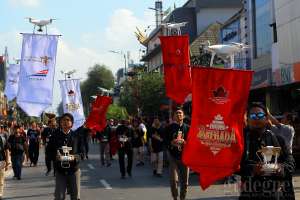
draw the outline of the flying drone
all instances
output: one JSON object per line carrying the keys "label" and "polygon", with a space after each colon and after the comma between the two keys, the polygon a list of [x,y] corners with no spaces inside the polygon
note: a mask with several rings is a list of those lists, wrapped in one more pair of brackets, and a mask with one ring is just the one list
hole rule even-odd
{"label": "flying drone", "polygon": [[247,48],[251,48],[249,47],[251,46],[240,43],[232,42],[228,44],[222,44],[210,45],[210,43],[211,42],[207,41],[208,45],[203,48],[208,51],[212,54],[210,64],[211,67],[213,65],[214,57],[217,55],[221,57],[222,58],[226,58],[224,59],[230,58],[232,69],[234,66],[234,55],[241,52]]}
{"label": "flying drone", "polygon": [[77,71],[76,70],[66,71],[61,70],[61,73],[65,75],[65,79],[68,79],[66,78],[70,79],[72,74],[73,74]]}
{"label": "flying drone", "polygon": [[35,32],[36,25],[37,26],[40,28],[36,31],[40,32],[43,32],[43,27],[46,27],[46,34],[47,32],[47,25],[51,24],[54,20],[57,20],[52,18],[45,20],[35,19],[30,17],[26,18],[30,21],[28,22],[34,24],[34,27],[33,32]]}
{"label": "flying drone", "polygon": [[183,22],[179,23],[165,23],[161,24],[162,26],[166,28],[168,32],[167,31],[168,35],[171,35],[172,30],[176,29],[175,30],[177,31],[178,35],[181,35],[181,27],[183,27],[187,25],[189,23],[187,22]]}

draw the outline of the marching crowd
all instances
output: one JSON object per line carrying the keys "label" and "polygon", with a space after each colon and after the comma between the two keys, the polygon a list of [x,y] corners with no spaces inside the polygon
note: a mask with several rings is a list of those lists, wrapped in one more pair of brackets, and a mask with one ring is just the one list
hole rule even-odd
{"label": "marching crowd", "polygon": [[[146,164],[145,156],[150,154],[154,177],[163,177],[163,170],[166,164],[169,168],[169,175],[172,198],[182,200],[186,199],[189,175],[189,168],[185,166],[181,159],[189,128],[189,121],[186,121],[182,108],[177,108],[174,112],[173,121],[162,121],[157,117],[145,121],[141,118],[134,118],[130,120],[119,120],[109,119],[104,130],[100,132],[93,132],[84,125],[72,132],[74,120],[72,114],[66,113],[56,119],[51,117],[45,127],[32,122],[28,129],[14,121],[9,123],[1,123],[0,128],[0,200],[3,196],[4,178],[5,172],[11,163],[14,174],[14,179],[18,180],[22,179],[22,166],[26,161],[30,161],[30,167],[37,166],[40,146],[44,145],[45,151],[46,177],[52,170],[55,177],[55,189],[54,194],[55,200],[65,200],[66,193],[70,195],[72,200],[80,200],[80,178],[81,172],[79,166],[80,160],[88,159],[90,137],[99,144],[100,164],[104,167],[110,167],[112,158],[117,153],[121,178],[131,177],[134,159],[137,167],[141,167]],[[245,148],[240,170],[237,174],[241,176],[241,200],[252,199],[295,199],[292,179],[295,168],[295,162],[292,155],[292,142],[295,132],[291,124],[292,118],[289,114],[285,115],[281,122],[271,115],[267,108],[259,103],[253,103],[249,107],[245,116]],[[257,152],[264,146],[281,147],[282,150],[278,159],[278,165],[275,172],[270,175],[264,174],[261,159]]]}

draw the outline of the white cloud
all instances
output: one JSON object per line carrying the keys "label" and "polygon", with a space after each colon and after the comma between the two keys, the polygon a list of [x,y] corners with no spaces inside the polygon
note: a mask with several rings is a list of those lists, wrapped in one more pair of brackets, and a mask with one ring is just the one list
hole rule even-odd
{"label": "white cloud", "polygon": [[19,6],[32,7],[38,7],[40,4],[40,0],[9,0],[10,3],[15,6]]}

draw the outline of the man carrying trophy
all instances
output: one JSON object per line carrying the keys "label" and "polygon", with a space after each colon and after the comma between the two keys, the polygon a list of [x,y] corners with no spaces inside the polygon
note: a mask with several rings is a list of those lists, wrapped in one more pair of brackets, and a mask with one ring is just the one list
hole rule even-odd
{"label": "man carrying trophy", "polygon": [[247,110],[247,126],[244,133],[245,141],[245,147],[240,170],[242,184],[241,189],[240,200],[252,199],[259,200],[293,200],[295,199],[292,181],[290,181],[295,168],[295,163],[293,158],[285,143],[284,139],[280,136],[277,136],[269,130],[269,119],[266,107],[260,103],[252,103]]}
{"label": "man carrying trophy", "polygon": [[56,158],[55,167],[56,173],[55,195],[55,200],[64,200],[66,191],[68,188],[68,193],[70,194],[71,200],[77,200],[81,197],[77,196],[80,194],[80,187],[77,185],[80,184],[80,171],[79,167],[80,153],[80,139],[76,133],[71,130],[74,121],[73,117],[70,113],[66,113],[61,116],[59,121],[60,127],[54,135],[53,139],[54,141],[50,143],[55,145]]}
{"label": "man carrying trophy", "polygon": [[133,156],[132,137],[132,130],[127,126],[129,125],[128,121],[124,120],[122,120],[120,125],[117,127],[116,132],[118,138],[119,144],[118,155],[119,159],[119,163],[121,175],[122,180],[123,179],[125,179],[126,172],[125,171],[125,155],[127,155],[127,168],[126,170],[129,177],[133,176],[132,175],[131,171],[132,171]]}
{"label": "man carrying trophy", "polygon": [[[177,200],[179,196],[181,200],[185,200],[187,192],[189,175],[189,168],[183,164],[182,159],[182,153],[185,143],[189,129],[188,125],[184,123],[184,113],[181,107],[179,107],[175,110],[174,119],[175,121],[167,127],[165,132],[166,136],[165,140],[164,140],[168,149],[168,153],[170,173],[170,184],[172,196],[174,200]],[[180,196],[178,193],[178,183],[180,183]]]}

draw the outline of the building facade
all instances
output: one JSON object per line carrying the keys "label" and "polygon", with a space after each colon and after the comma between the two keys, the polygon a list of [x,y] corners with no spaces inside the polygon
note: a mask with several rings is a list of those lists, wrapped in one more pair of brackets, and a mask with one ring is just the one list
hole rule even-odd
{"label": "building facade", "polygon": [[[160,41],[159,37],[165,35],[166,35],[166,31],[164,27],[160,25],[150,33],[146,42],[146,53],[143,57],[141,61],[145,62],[149,72],[156,71],[162,72],[163,71],[162,60],[162,54],[160,45]],[[173,23],[188,22],[188,23],[185,27],[181,28],[182,35],[186,34],[190,36],[190,41],[192,41],[196,38],[197,34],[196,29],[196,21],[195,10],[196,9],[192,8],[180,7],[182,8],[177,8],[170,13],[163,21],[163,23]]]}
{"label": "building facade", "polygon": [[299,64],[300,58],[299,50],[300,40],[299,34],[300,26],[300,16],[297,11],[300,7],[300,2],[296,0],[287,1],[281,0],[245,0],[245,8],[247,12],[247,20],[246,25],[250,43],[252,47],[251,58],[252,68],[255,72],[252,84],[252,90],[250,96],[250,101],[261,101],[265,103],[274,114],[281,114],[286,111],[293,112],[300,112],[300,105],[297,103],[300,99],[300,94],[298,89],[300,80],[300,68]]}
{"label": "building facade", "polygon": [[[246,17],[244,9],[243,8],[233,16],[227,21],[225,22],[221,28],[220,33],[220,39],[222,44],[239,43],[241,43],[249,45],[249,40],[248,35],[246,31],[246,25],[247,17]],[[235,68],[240,69],[251,69],[251,58],[250,53],[251,49],[249,48],[235,55],[235,63],[234,61]],[[225,63],[225,67],[228,67],[229,63]]]}

